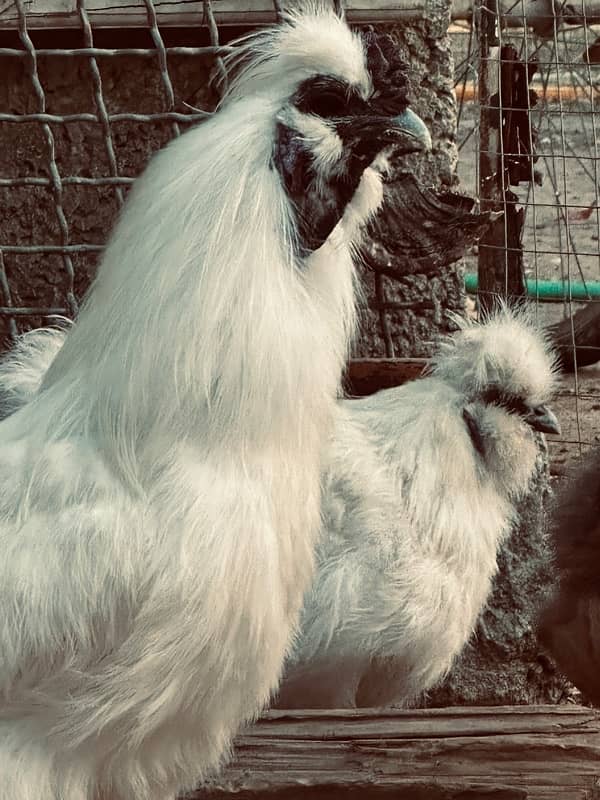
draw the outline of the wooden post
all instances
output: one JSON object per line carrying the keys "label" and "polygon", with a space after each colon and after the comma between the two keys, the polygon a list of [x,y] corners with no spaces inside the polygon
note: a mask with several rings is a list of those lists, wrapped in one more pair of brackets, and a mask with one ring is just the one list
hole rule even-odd
{"label": "wooden post", "polygon": [[[512,73],[508,73],[501,58],[507,48],[501,48],[497,33],[499,21],[497,0],[481,0],[478,10],[477,21],[479,40],[479,95],[480,117],[479,184],[481,212],[501,212],[484,233],[479,244],[478,269],[478,297],[480,309],[485,311],[493,308],[497,297],[524,297],[527,292],[523,267],[522,244],[523,210],[516,205],[517,197],[508,187],[510,181],[508,168],[505,158],[508,132],[511,128],[510,121],[511,111],[504,117],[505,98],[512,103]],[[504,84],[508,81],[508,94]]]}

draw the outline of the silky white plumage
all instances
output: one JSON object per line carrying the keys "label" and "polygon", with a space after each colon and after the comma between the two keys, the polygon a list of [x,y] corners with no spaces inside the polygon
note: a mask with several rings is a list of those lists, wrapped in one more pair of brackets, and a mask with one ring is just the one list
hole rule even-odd
{"label": "silky white plumage", "polygon": [[[311,3],[280,26],[245,39],[235,52],[242,66],[219,112],[157,155],[132,190],[76,324],[66,334],[36,334],[24,339],[1,374],[10,410],[30,399],[0,426],[0,800],[89,800],[97,796],[123,800],[168,800],[219,765],[239,724],[259,713],[275,687],[312,570],[314,543],[319,528],[321,448],[327,436],[354,320],[354,274],[350,250],[361,226],[382,202],[380,175],[368,165],[326,242],[312,253],[298,249],[298,220],[272,158],[276,126],[290,114],[289,101],[299,82],[317,73],[336,77],[367,98],[372,88],[363,41],[331,12]],[[297,147],[319,146],[315,158],[330,174],[314,176],[323,193],[344,166],[322,158],[323,142],[301,140]],[[39,392],[34,378],[50,364]]]}
{"label": "silky white plumage", "polygon": [[[498,401],[497,392],[524,400],[550,428],[556,421],[541,405],[552,393],[554,384],[552,355],[544,339],[525,318],[504,310],[484,325],[462,323],[462,328],[442,345],[430,376],[367,398],[340,402],[325,475],[323,494],[324,527],[317,553],[317,575],[304,606],[298,643],[285,673],[278,702],[279,707],[340,707],[356,705],[360,681],[362,705],[406,704],[441,678],[469,638],[488,595],[496,567],[497,549],[514,522],[515,501],[526,493],[539,454],[535,438],[522,413],[510,412]],[[374,686],[370,669],[382,670],[389,683]]]}

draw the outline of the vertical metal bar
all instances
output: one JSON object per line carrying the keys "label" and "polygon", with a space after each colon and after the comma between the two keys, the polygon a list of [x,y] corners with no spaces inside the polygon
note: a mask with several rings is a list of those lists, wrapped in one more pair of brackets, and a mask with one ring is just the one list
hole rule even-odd
{"label": "vertical metal bar", "polygon": [[379,273],[375,273],[374,277],[376,298],[380,321],[380,327],[385,348],[385,353],[386,357],[391,358],[395,357],[395,351],[393,341],[389,327],[389,323],[385,306],[386,300],[383,280],[383,276]]}
{"label": "vertical metal bar", "polygon": [[[41,127],[47,147],[47,161],[56,216],[58,221],[62,246],[69,245],[69,230],[62,203],[62,184],[55,157],[55,140],[50,126],[46,123],[41,123]],[[44,113],[46,109],[46,100],[44,90],[39,79],[35,49],[27,30],[26,17],[23,0],[14,0],[18,14],[18,30],[21,41],[28,55],[27,61],[30,79],[38,102],[38,111]],[[68,277],[68,286],[66,296],[68,306],[71,314],[75,316],[78,310],[78,305],[74,292],[74,270],[71,258],[67,252],[62,252],[62,258]]]}
{"label": "vertical metal bar", "polygon": [[[599,195],[600,185],[599,165],[600,157],[600,151],[595,117],[598,112],[595,102],[595,83],[592,74],[589,56],[585,60],[586,75],[589,90],[590,112],[590,116],[592,123],[593,151],[594,155],[593,160],[593,168],[594,196],[597,240],[600,241],[600,199]],[[586,15],[585,2],[582,2],[583,22],[585,49],[586,54],[590,52],[590,47],[588,25]]]}
{"label": "vertical metal bar", "polygon": [[[167,103],[167,110],[172,111],[175,107],[175,98],[172,84],[168,69],[168,63],[166,49],[158,25],[156,11],[154,7],[153,0],[144,0],[151,37],[156,48],[161,78],[162,83],[165,91]],[[173,137],[178,137],[180,133],[179,123],[173,121],[172,126]]]}
{"label": "vertical metal bar", "polygon": [[[99,120],[103,130],[105,147],[107,155],[110,173],[111,177],[119,177],[118,168],[109,119],[103,93],[102,78],[96,58],[92,54],[89,58],[89,63],[94,89],[94,98]],[[81,22],[85,46],[93,49],[93,34],[85,6],[85,0],[77,0],[77,8]],[[115,185],[115,194],[120,208],[124,201],[123,190],[119,185]]]}
{"label": "vertical metal bar", "polygon": [[[582,442],[579,400],[579,384],[577,368],[577,357],[573,317],[574,311],[571,294],[571,278],[570,245],[571,238],[568,214],[564,213],[564,220],[567,243],[566,256],[568,297],[571,325],[571,338],[573,350],[574,368],[573,374],[575,394],[575,411],[577,434],[577,438],[579,442],[579,453],[582,454]],[[558,34],[558,20],[554,12],[552,32],[555,57],[555,66],[559,112],[561,144],[562,168],[563,198],[566,204],[568,191],[565,152],[565,138],[564,113],[561,89],[562,84],[560,73],[560,66],[558,58],[559,49]]]}
{"label": "vertical metal bar", "polygon": [[[4,298],[5,304],[8,308],[12,308],[13,304],[10,288],[5,269],[4,255],[2,250],[0,247],[0,288]],[[12,340],[16,339],[18,335],[18,331],[16,322],[14,316],[8,316],[9,332]]]}
{"label": "vertical metal bar", "polygon": [[[219,32],[214,15],[212,7],[211,0],[203,0],[204,15],[208,26],[211,45],[217,47],[219,46]],[[223,60],[220,56],[216,56],[215,61],[215,65],[218,76],[219,91],[221,96],[226,92],[228,84],[228,78],[226,69]]]}
{"label": "vertical metal bar", "polygon": [[[494,116],[498,121],[500,110],[492,108],[492,97],[499,93],[499,44],[496,31],[497,23],[497,0],[478,0],[475,5],[474,14],[479,45],[479,75],[478,90],[479,112],[479,156],[478,160],[480,205],[482,211],[499,211],[502,206],[502,198],[498,176],[499,167],[498,154],[500,150],[499,131],[499,123],[494,124]],[[494,261],[496,253],[490,246],[486,247],[485,236],[479,243],[478,260],[478,303],[483,310],[490,308],[493,303],[493,294],[496,288]]]}

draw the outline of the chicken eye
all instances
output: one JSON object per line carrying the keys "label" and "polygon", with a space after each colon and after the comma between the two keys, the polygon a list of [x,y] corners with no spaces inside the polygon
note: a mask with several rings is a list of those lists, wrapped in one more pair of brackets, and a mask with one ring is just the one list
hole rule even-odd
{"label": "chicken eye", "polygon": [[349,99],[347,93],[347,87],[338,80],[317,76],[304,82],[299,88],[294,99],[294,103],[300,112],[314,115],[324,118],[343,116],[347,115]]}
{"label": "chicken eye", "polygon": [[310,112],[318,116],[325,118],[345,116],[347,110],[346,99],[337,92],[329,91],[324,91],[313,98],[311,105]]}

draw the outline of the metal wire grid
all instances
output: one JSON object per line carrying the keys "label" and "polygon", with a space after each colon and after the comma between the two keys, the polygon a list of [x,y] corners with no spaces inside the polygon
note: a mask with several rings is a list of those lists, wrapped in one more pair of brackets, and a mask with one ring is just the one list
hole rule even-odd
{"label": "metal wire grid", "polygon": [[[26,62],[28,78],[35,90],[37,106],[17,113],[0,112],[0,124],[38,124],[45,135],[47,176],[34,175],[0,177],[0,189],[39,188],[51,192],[54,212],[60,226],[59,242],[26,244],[17,238],[13,243],[0,242],[0,288],[4,301],[0,308],[0,319],[7,323],[9,337],[14,338],[24,326],[43,324],[45,317],[56,315],[75,316],[78,310],[77,293],[74,286],[77,270],[73,260],[80,258],[94,259],[103,249],[103,245],[86,242],[71,231],[63,200],[66,187],[107,187],[113,190],[119,209],[124,202],[124,193],[135,178],[119,171],[113,129],[120,123],[140,123],[144,125],[170,124],[170,137],[179,136],[180,127],[203,119],[208,112],[189,107],[182,111],[178,106],[169,65],[169,59],[209,57],[213,60],[212,77],[217,77],[223,87],[227,80],[221,56],[230,50],[219,43],[219,32],[210,0],[203,1],[203,19],[198,21],[208,29],[210,44],[202,47],[166,46],[158,25],[153,0],[142,0],[146,11],[147,27],[153,47],[97,47],[84,0],[76,0],[83,47],[35,47],[28,32],[25,0],[14,0],[18,21],[19,47],[0,47],[0,57]],[[117,113],[109,111],[99,64],[117,57],[133,57],[145,59],[158,66],[166,109],[156,113],[135,113],[126,109]],[[38,69],[38,61],[51,58],[86,59],[93,88],[94,111],[71,110],[66,113],[51,113],[47,107],[46,97]],[[60,258],[67,280],[64,293],[65,303],[46,306],[33,302],[26,303],[15,301],[7,259],[34,257]],[[61,174],[57,164],[54,126],[68,126],[74,123],[100,125],[108,167],[102,175]],[[384,354],[392,357],[395,352],[388,316],[395,304],[386,302],[383,276],[377,272],[373,276],[373,309],[378,318]],[[331,0],[338,15],[344,16],[344,0]],[[274,0],[273,5],[278,18],[283,12],[283,3]],[[22,288],[25,278],[12,281],[13,287]]]}
{"label": "metal wire grid", "polygon": [[[583,4],[581,25],[561,27],[554,19],[541,34],[526,26],[524,2],[517,0],[510,12],[523,14],[523,28],[497,28],[498,46],[513,44],[524,61],[536,60],[538,68],[531,85],[538,95],[537,105],[528,104],[527,110],[538,135],[536,146],[536,180],[512,188],[525,215],[522,249],[527,276],[539,289],[533,299],[542,322],[554,323],[563,318],[570,324],[571,343],[576,362],[575,336],[572,317],[583,306],[573,300],[574,289],[588,303],[597,304],[600,299],[595,293],[600,279],[600,227],[599,135],[600,112],[597,94],[600,87],[600,64],[594,63],[593,43],[600,38],[600,27],[588,25]],[[480,177],[477,171],[480,150],[479,119],[486,114],[498,114],[498,110],[479,102],[477,81],[481,70],[476,33],[468,23],[452,27],[456,60],[456,89],[459,102],[459,146],[461,155],[459,170],[463,184],[478,196],[480,189]],[[568,453],[598,441],[600,398],[600,385],[594,374],[579,376],[576,370],[561,386],[561,400],[568,412],[561,439],[554,446],[555,452]],[[544,298],[539,290],[540,280],[550,281],[565,289],[560,303],[543,303]],[[501,79],[497,52],[491,54],[492,67]],[[468,269],[475,271],[477,256],[475,252],[470,256]],[[515,154],[504,151],[503,160]]]}
{"label": "metal wire grid", "polygon": [[[48,47],[36,49],[29,34],[24,0],[13,0],[17,15],[20,47],[0,47],[0,58],[17,59],[25,62],[28,76],[36,101],[36,109],[25,113],[0,113],[0,123],[18,124],[31,123],[39,125],[45,144],[45,169],[48,177],[30,176],[0,177],[0,189],[13,189],[25,187],[40,187],[51,192],[54,212],[59,230],[59,243],[9,244],[0,242],[0,289],[4,302],[0,307],[0,318],[7,322],[10,336],[14,338],[26,320],[55,315],[75,316],[79,308],[75,290],[75,270],[73,258],[83,254],[98,254],[104,245],[73,241],[64,207],[64,188],[71,186],[112,187],[119,209],[124,202],[124,192],[135,178],[119,173],[113,130],[115,124],[124,122],[153,124],[169,122],[171,138],[180,135],[180,124],[189,124],[203,119],[208,112],[189,107],[182,111],[176,109],[175,93],[169,67],[169,58],[174,56],[192,58],[207,56],[213,59],[212,77],[219,78],[221,87],[226,86],[227,80],[222,58],[229,48],[220,44],[218,28],[210,0],[203,0],[203,18],[197,21],[208,30],[210,45],[201,47],[166,46],[159,28],[153,0],[141,0],[145,6],[147,27],[154,47],[107,48],[95,46],[93,31],[84,0],[77,0],[77,12],[84,46],[73,48]],[[157,63],[167,109],[158,113],[108,112],[98,59],[131,56],[149,59]],[[37,255],[60,256],[67,279],[64,306],[42,307],[15,303],[7,271],[6,257],[30,256]],[[38,65],[40,58],[57,57],[72,59],[86,58],[93,88],[94,113],[48,113],[46,96],[39,72]],[[91,123],[100,125],[109,174],[98,176],[62,175],[57,165],[56,142],[52,126],[73,123]],[[341,16],[344,12],[344,0],[333,0],[333,6]],[[278,19],[282,13],[282,2],[274,0],[273,4]]]}
{"label": "metal wire grid", "polygon": [[[21,48],[0,47],[0,57],[20,59],[26,62],[28,76],[36,98],[37,108],[33,113],[0,113],[0,123],[38,123],[43,134],[46,150],[45,166],[49,177],[30,176],[0,177],[0,188],[43,187],[51,191],[54,211],[60,232],[60,244],[0,244],[0,289],[5,303],[0,307],[0,316],[7,319],[11,337],[16,336],[23,318],[57,315],[76,316],[78,304],[74,288],[75,274],[72,257],[76,254],[95,254],[104,249],[102,245],[72,242],[63,203],[63,189],[71,185],[101,187],[112,186],[119,208],[124,200],[124,190],[135,179],[119,173],[112,130],[114,124],[120,122],[152,123],[170,122],[172,138],[180,134],[180,123],[190,123],[203,119],[208,112],[190,109],[184,113],[175,110],[175,96],[167,59],[173,55],[190,57],[209,56],[213,58],[215,71],[225,80],[222,56],[229,48],[219,45],[219,34],[210,0],[203,1],[204,19],[198,22],[207,26],[210,38],[210,47],[166,47],[157,23],[156,13],[152,0],[143,0],[146,10],[148,28],[154,48],[97,48],[84,0],[77,0],[77,8],[84,47],[67,49],[57,48],[36,49],[28,32],[26,10],[23,0],[14,0],[18,18],[18,32]],[[153,113],[108,113],[98,59],[113,56],[134,56],[152,59],[157,61],[167,106],[167,111]],[[30,255],[34,254],[59,255],[67,276],[66,303],[60,307],[41,307],[19,306],[14,303],[6,268],[6,255]],[[47,112],[47,100],[38,70],[38,58],[55,56],[71,58],[87,57],[93,89],[95,113],[54,114]],[[95,123],[101,127],[109,174],[103,176],[61,175],[57,165],[55,137],[51,125],[67,125],[74,122]]]}

